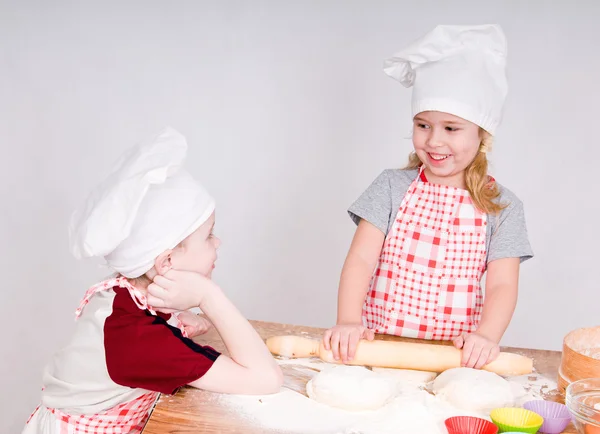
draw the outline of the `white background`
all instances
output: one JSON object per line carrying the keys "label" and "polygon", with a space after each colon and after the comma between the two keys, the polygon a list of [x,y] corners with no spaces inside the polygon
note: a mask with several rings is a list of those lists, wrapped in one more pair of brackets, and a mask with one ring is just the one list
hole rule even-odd
{"label": "white background", "polygon": [[3,271],[0,374],[0,433],[17,433],[39,400],[42,366],[68,338],[73,325],[73,313],[85,289],[106,273],[94,262],[77,262],[68,251],[67,222],[72,210],[126,148],[168,124],[186,134],[190,145],[188,167],[218,200],[217,231],[223,240],[216,278],[248,318],[326,327],[335,321],[338,276],[354,230],[345,210],[384,168],[404,166],[410,148],[410,92],[381,72],[383,60],[438,24],[501,23],[508,37],[510,91],[504,120],[492,154],[493,174],[523,200],[535,258],[522,266],[520,302],[503,344],[560,350],[563,335],[574,328],[598,324],[598,200],[600,36],[598,2],[446,1],[147,1],[1,1],[0,6],[0,120],[1,166],[0,261]]}

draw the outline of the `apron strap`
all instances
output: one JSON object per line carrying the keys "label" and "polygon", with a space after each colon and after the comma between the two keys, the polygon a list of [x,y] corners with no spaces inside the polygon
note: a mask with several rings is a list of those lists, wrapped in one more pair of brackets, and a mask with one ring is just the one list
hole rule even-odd
{"label": "apron strap", "polygon": [[422,182],[428,182],[428,180],[425,174],[424,168],[425,170],[425,165],[421,165],[420,170],[419,176]]}
{"label": "apron strap", "polygon": [[[142,310],[148,310],[152,315],[157,316],[157,312],[148,305],[146,296],[137,288],[130,283],[125,277],[120,276],[100,282],[88,289],[75,312],[76,320],[80,317],[84,308],[95,294],[99,292],[111,289],[116,286],[127,289],[132,299],[138,308]],[[171,315],[176,319],[177,325],[183,336],[187,338],[188,335],[183,324],[176,315]]]}

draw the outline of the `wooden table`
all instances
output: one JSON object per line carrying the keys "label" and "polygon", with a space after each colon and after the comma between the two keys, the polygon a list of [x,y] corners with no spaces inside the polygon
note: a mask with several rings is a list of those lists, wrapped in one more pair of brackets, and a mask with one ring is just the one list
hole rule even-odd
{"label": "wooden table", "polygon": [[[259,426],[248,426],[248,421],[242,418],[231,409],[219,404],[219,399],[211,399],[212,393],[189,387],[185,387],[173,396],[161,396],[143,432],[145,434],[187,434],[198,433],[231,434],[235,433],[254,434],[275,433]],[[546,378],[556,379],[561,356],[561,352],[510,348],[503,348],[503,350],[517,353],[533,358],[536,371]],[[251,321],[256,330],[265,339],[272,336],[281,335],[300,335],[304,337],[319,339],[322,335],[323,329],[308,327],[256,321]],[[287,365],[283,365],[282,369],[285,375],[285,386],[301,393],[305,394],[305,386],[310,377],[299,375],[298,371]],[[221,352],[227,353],[222,341],[215,331],[211,331],[197,339],[200,344],[209,345]],[[407,339],[384,335],[377,335],[376,339],[403,341]],[[564,433],[577,433],[571,424]],[[560,400],[559,395],[553,394],[546,398],[553,400]]]}

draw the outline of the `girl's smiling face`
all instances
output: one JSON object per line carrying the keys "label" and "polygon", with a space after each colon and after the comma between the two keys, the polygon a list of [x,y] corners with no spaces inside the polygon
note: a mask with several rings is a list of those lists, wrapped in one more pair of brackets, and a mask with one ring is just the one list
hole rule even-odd
{"label": "girl's smiling face", "polygon": [[426,167],[431,182],[435,182],[460,188],[465,188],[464,171],[474,159],[478,152],[482,141],[481,129],[478,125],[448,113],[432,111],[418,113],[414,118],[413,129],[413,144],[417,155]]}

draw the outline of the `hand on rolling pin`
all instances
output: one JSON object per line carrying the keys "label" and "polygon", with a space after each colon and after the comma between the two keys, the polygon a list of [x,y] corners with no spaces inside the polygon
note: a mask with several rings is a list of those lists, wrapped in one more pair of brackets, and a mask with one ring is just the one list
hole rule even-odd
{"label": "hand on rolling pin", "polygon": [[471,333],[469,334],[464,334],[454,339],[453,343],[455,347],[462,350],[462,356],[461,365],[464,367],[479,369],[495,360],[501,352],[497,343],[477,333]]}
{"label": "hand on rolling pin", "polygon": [[153,283],[148,286],[148,304],[156,310],[166,313],[172,313],[176,311],[182,311],[201,306],[205,299],[218,289],[217,285],[209,279],[199,273],[187,271],[169,270],[163,275],[154,276]]}
{"label": "hand on rolling pin", "polygon": [[374,334],[373,330],[367,328],[361,324],[340,324],[326,331],[323,337],[323,343],[326,350],[331,350],[335,360],[339,360],[341,356],[343,364],[354,359],[358,342],[362,339],[366,339],[370,341],[374,340]]}
{"label": "hand on rolling pin", "polygon": [[206,333],[212,327],[212,323],[203,315],[199,315],[189,311],[185,311],[177,315],[177,317],[182,324],[189,338],[192,338]]}

